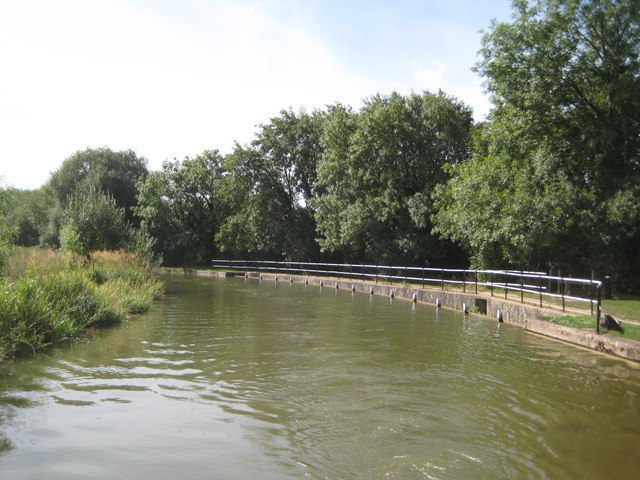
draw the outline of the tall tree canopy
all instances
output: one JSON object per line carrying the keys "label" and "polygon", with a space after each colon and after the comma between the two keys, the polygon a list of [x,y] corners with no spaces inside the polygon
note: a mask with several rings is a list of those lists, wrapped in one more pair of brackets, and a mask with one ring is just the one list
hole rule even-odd
{"label": "tall tree canopy", "polygon": [[305,260],[314,256],[317,249],[315,242],[315,222],[309,204],[316,192],[316,165],[322,151],[321,138],[324,114],[320,112],[307,113],[303,110],[296,114],[290,110],[284,110],[267,124],[261,126],[256,139],[247,147],[236,146],[235,151],[225,159],[227,174],[221,194],[226,207],[225,219],[216,238],[224,252],[236,255],[246,253],[280,259]]}
{"label": "tall tree canopy", "polygon": [[456,165],[468,156],[472,116],[470,108],[441,92],[437,94],[427,93],[405,96],[395,93],[388,96],[377,95],[368,100],[360,112],[356,113],[338,104],[329,110],[324,136],[325,152],[318,167],[318,185],[320,193],[313,204],[320,235],[320,244],[325,251],[344,251],[349,259],[358,259],[381,262],[423,263],[428,260],[438,262],[446,261],[451,252],[445,249],[443,243],[431,235],[432,193],[436,186],[447,179],[446,165]]}
{"label": "tall tree canopy", "polygon": [[495,107],[490,116],[491,125],[484,129],[476,146],[474,158],[457,170],[448,188],[442,190],[436,222],[439,231],[467,246],[480,266],[495,266],[499,263],[521,267],[563,267],[584,273],[590,269],[605,270],[624,269],[638,267],[637,245],[640,241],[640,15],[640,0],[515,0],[512,22],[494,23],[483,39],[478,72],[484,77]]}
{"label": "tall tree canopy", "polygon": [[41,204],[44,197],[48,205],[46,217],[47,225],[38,225],[40,244],[46,246],[56,246],[60,244],[60,230],[65,219],[64,212],[70,200],[80,192],[87,192],[92,189],[112,197],[116,207],[123,209],[125,221],[135,226],[139,226],[139,220],[133,213],[133,208],[137,203],[136,199],[137,191],[136,184],[148,174],[147,163],[144,158],[140,158],[131,150],[115,152],[106,147],[97,149],[88,149],[76,152],[66,159],[58,170],[52,173],[49,180],[34,198]]}
{"label": "tall tree canopy", "polygon": [[187,157],[182,161],[164,162],[162,170],[152,173],[139,183],[138,206],[134,208],[135,213],[143,219],[142,223],[149,233],[157,239],[156,250],[163,255],[165,262],[171,265],[188,264],[204,264],[216,256],[217,250],[213,239],[219,228],[221,212],[219,192],[223,174],[221,155],[216,151],[206,151],[192,159]]}
{"label": "tall tree canopy", "polygon": [[88,149],[76,152],[65,160],[60,168],[51,175],[49,185],[53,194],[60,204],[65,205],[70,197],[79,189],[92,186],[104,193],[110,194],[115,200],[117,207],[124,208],[126,221],[134,221],[132,209],[137,203],[136,197],[137,193],[136,184],[148,174],[147,163],[145,159],[139,157],[131,150],[115,152],[107,147],[95,149]]}

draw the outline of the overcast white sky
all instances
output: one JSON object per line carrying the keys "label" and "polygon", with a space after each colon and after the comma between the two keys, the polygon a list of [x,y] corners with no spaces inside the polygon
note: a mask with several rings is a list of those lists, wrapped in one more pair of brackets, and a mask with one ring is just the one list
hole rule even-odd
{"label": "overcast white sky", "polygon": [[477,120],[481,120],[490,108],[477,75],[471,72],[480,44],[480,30],[489,28],[491,19],[506,20],[510,17],[510,0],[227,0],[0,0],[0,176],[5,184],[21,188],[38,188],[67,157],[79,150],[106,146],[114,150],[131,149],[147,159],[151,170],[158,170],[165,159],[192,157],[209,148],[229,153],[235,141],[245,144],[253,138],[258,124],[266,123],[282,109],[312,109],[339,102],[359,108],[363,99],[378,93],[436,91],[440,89],[472,106]]}

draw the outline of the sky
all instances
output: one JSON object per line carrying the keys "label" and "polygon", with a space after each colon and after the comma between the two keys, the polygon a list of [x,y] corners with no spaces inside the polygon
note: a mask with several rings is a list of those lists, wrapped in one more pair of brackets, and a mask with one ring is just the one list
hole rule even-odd
{"label": "sky", "polygon": [[106,147],[116,151],[130,149],[147,159],[150,170],[160,170],[163,161],[195,156],[205,150],[216,149],[226,155],[236,143],[248,144],[260,127],[285,109],[312,111],[339,102],[359,110],[364,100],[374,95],[441,90],[473,107],[475,120],[482,120],[491,108],[480,77],[471,70],[478,59],[482,31],[489,28],[492,20],[509,21],[511,0],[9,0],[0,0],[0,184],[27,189],[39,188],[70,154],[84,149]]}

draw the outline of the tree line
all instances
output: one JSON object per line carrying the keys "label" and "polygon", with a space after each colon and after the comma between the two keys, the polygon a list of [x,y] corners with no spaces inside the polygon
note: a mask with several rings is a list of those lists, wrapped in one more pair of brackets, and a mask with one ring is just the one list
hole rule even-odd
{"label": "tree line", "polygon": [[515,0],[510,22],[493,22],[483,38],[476,70],[483,78],[494,107],[486,121],[474,124],[471,107],[443,92],[374,94],[357,110],[339,103],[312,112],[285,110],[257,129],[254,140],[224,156],[212,149],[192,158],[165,162],[159,171],[149,172],[145,160],[131,151],[114,152],[107,148],[89,149],[71,155],[40,190],[3,189],[5,225],[0,234],[21,245],[56,246],[85,253],[100,248],[125,248],[152,251],[170,265],[206,264],[213,258],[236,257],[307,261],[323,260],[393,264],[564,271],[575,275],[612,274],[626,291],[640,286],[640,0]]}

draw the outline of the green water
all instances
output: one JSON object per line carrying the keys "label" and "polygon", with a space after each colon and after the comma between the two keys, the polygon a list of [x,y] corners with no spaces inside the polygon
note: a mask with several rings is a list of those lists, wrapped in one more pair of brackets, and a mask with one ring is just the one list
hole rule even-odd
{"label": "green water", "polygon": [[238,279],[209,279],[167,276],[167,297],[149,314],[77,342],[25,360],[0,364],[0,479],[521,479],[637,479],[640,463],[640,369],[634,365],[525,333],[521,328],[401,300],[305,285]]}

